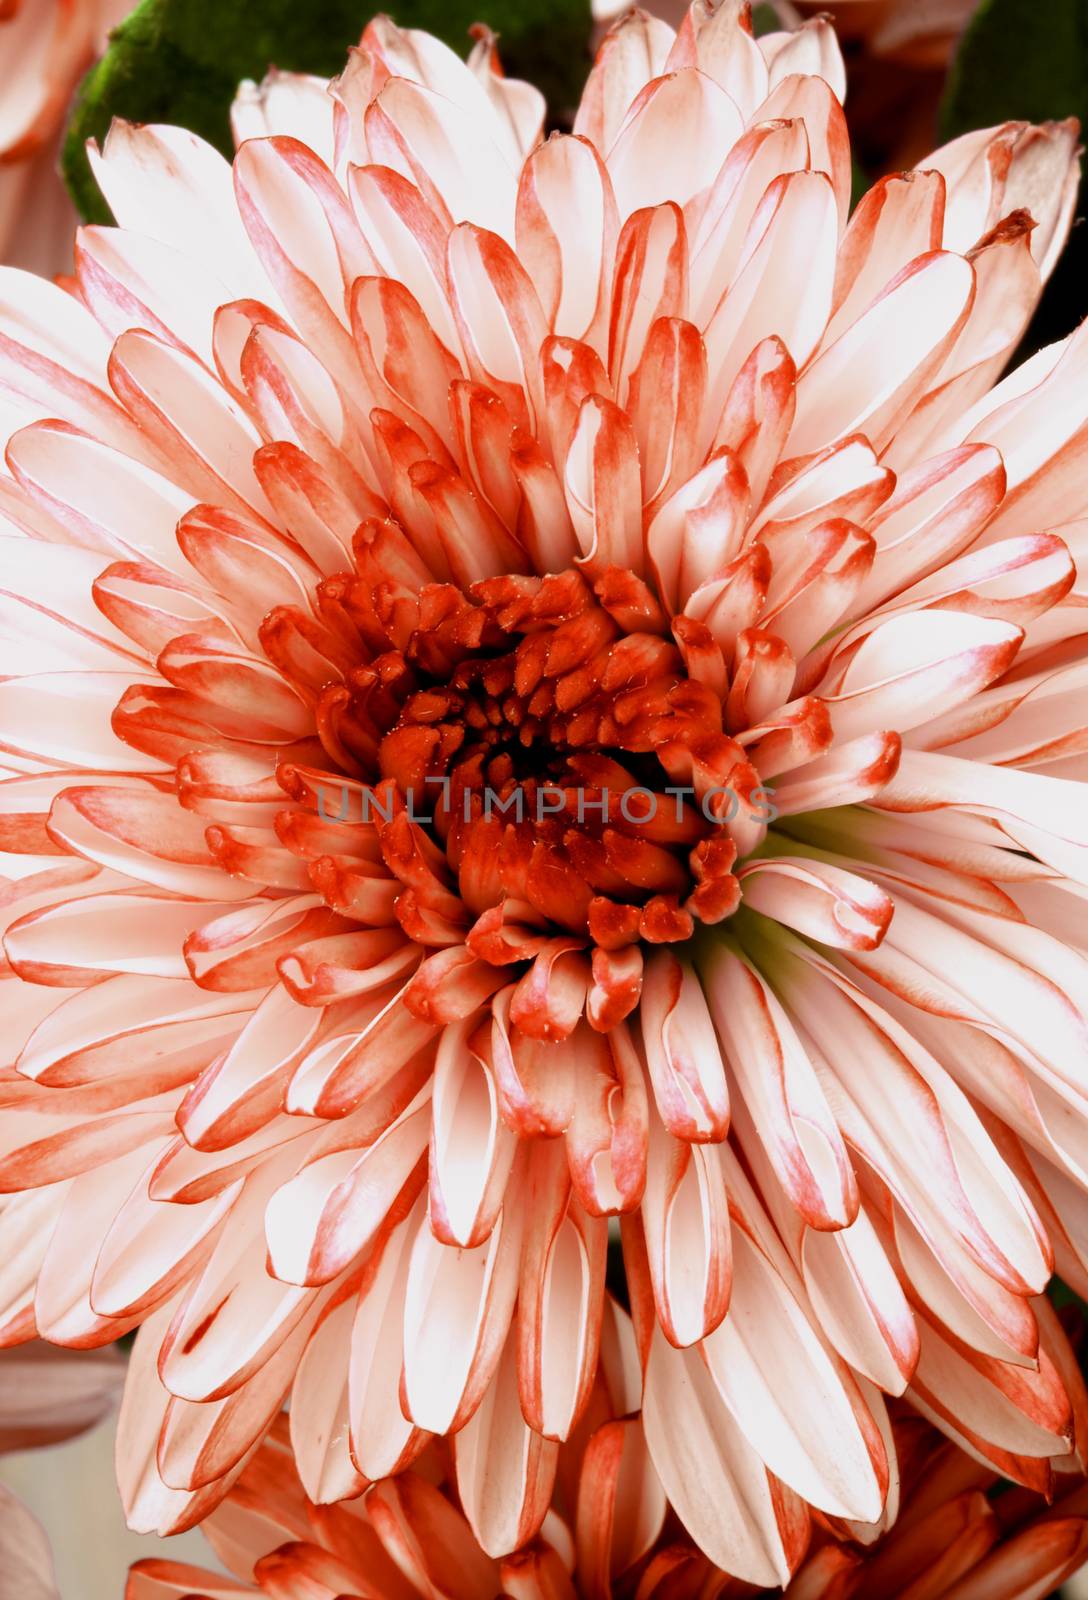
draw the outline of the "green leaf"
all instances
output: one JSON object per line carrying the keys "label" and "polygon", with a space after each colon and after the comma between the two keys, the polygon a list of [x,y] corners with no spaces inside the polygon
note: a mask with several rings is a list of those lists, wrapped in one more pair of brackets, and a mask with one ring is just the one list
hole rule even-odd
{"label": "green leaf", "polygon": [[[93,136],[101,143],[114,116],[138,122],[167,122],[187,127],[228,155],[232,152],[228,112],[238,83],[244,78],[261,79],[269,67],[331,76],[342,69],[350,45],[357,43],[371,11],[357,0],[144,0],[114,33],[104,57],[85,79],[69,126],[61,166],[77,208],[87,221],[111,220],[88,166],[84,143]],[[388,8],[400,24],[428,29],[464,54],[470,25],[483,20],[498,33],[504,66],[511,75],[529,78],[543,90],[554,113],[575,103],[588,67],[591,26],[589,0],[397,0]]]}
{"label": "green leaf", "polygon": [[1078,1307],[1081,1313],[1088,1312],[1088,1308],[1081,1296],[1058,1277],[1054,1275],[1049,1282],[1046,1292],[1053,1305],[1058,1309],[1071,1305]]}

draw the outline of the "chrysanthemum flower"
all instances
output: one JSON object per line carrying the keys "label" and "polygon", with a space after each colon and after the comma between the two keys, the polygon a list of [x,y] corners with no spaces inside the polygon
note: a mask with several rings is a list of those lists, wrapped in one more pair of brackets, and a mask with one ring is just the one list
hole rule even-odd
{"label": "chrysanthemum flower", "polygon": [[21,872],[9,890],[2,1106],[2,1336],[90,1346],[142,1322],[120,1426],[119,1475],[133,1525],[170,1530],[201,1519],[240,1473],[289,1392],[293,1444],[310,1498],[331,1503],[413,1462],[433,1435],[455,1434],[459,1496],[500,1503],[493,1556],[533,1537],[597,1371],[610,1217],[622,1217],[650,1452],[675,1512],[713,1563],[757,1585],[784,1581],[817,1513],[875,1527],[893,1515],[896,1464],[883,1394],[900,1395],[1002,1473],[1039,1491],[1074,1457],[1086,1395],[1041,1293],[1054,1265],[1088,1288],[1083,754],[1086,331],[995,382],[1020,336],[1068,226],[1077,175],[1075,128],[1007,126],[969,136],[850,207],[837,45],[826,23],[754,43],[743,7],[698,3],[677,33],[636,13],[608,38],[585,91],[574,135],[542,140],[539,96],[499,76],[486,38],[467,67],[432,39],[376,21],[333,87],[280,75],[240,96],[235,168],[178,129],[118,125],[93,163],[120,227],[81,232],[77,298],[15,272],[2,279],[4,669],[0,840]]}
{"label": "chrysanthemum flower", "polygon": [[[295,1473],[286,1429],[277,1423],[225,1501],[204,1523],[204,1532],[231,1579],[167,1559],[142,1560],[131,1572],[124,1600],[227,1600],[234,1595],[265,1596],[272,1600],[343,1600],[347,1595],[386,1600],[590,1600],[635,1596],[637,1600],[727,1600],[756,1593],[711,1563],[688,1539],[667,1506],[649,1456],[639,1416],[623,1412],[638,1396],[638,1366],[629,1329],[617,1315],[606,1337],[620,1361],[595,1387],[588,1412],[575,1436],[563,1445],[552,1499],[536,1539],[506,1559],[495,1559],[481,1543],[491,1506],[460,1502],[448,1452],[433,1443],[413,1467],[346,1503],[324,1507],[308,1501]],[[902,1471],[896,1526],[868,1541],[828,1524],[805,1531],[797,1550],[797,1571],[781,1592],[796,1600],[1043,1600],[1088,1557],[1088,1495],[1080,1478],[1052,1505],[1031,1491],[1001,1490],[997,1476],[918,1418],[897,1415],[893,1431]],[[617,1334],[628,1347],[624,1363]]]}
{"label": "chrysanthemum flower", "polygon": [[127,0],[2,0],[0,7],[0,260],[51,273],[70,268],[71,238],[77,216],[56,170],[59,139],[65,114],[79,77],[104,43],[110,28],[131,8]]}

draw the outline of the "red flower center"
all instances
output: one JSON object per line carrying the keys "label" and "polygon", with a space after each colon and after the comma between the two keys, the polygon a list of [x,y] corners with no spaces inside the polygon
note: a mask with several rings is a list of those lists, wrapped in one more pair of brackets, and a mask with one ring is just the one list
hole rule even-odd
{"label": "red flower center", "polygon": [[[509,574],[466,585],[409,582],[397,571],[385,526],[374,525],[359,538],[360,570],[323,584],[326,615],[332,602],[362,643],[362,660],[317,699],[317,732],[337,773],[321,806],[324,817],[374,826],[386,865],[405,887],[393,909],[404,930],[425,945],[464,941],[484,959],[512,958],[502,928],[514,914],[537,928],[547,925],[607,949],[687,939],[697,920],[715,922],[733,912],[740,896],[732,872],[737,847],[722,826],[741,804],[751,806],[756,779],[735,741],[722,732],[721,687],[699,677],[703,659],[721,658],[700,624],[684,619],[674,636],[652,591],[634,575],[611,568],[592,579],[573,569],[543,578]],[[286,768],[280,779],[289,793],[300,794],[296,768]],[[336,881],[331,903],[343,905],[343,883]]]}

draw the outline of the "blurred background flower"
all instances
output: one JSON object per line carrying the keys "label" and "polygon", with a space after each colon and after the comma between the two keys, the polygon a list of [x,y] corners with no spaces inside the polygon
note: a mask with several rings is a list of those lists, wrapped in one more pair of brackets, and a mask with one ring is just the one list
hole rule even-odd
{"label": "blurred background flower", "polygon": [[57,171],[60,139],[75,86],[95,55],[104,49],[110,28],[130,9],[130,0],[0,0],[0,260],[50,274],[70,265],[73,231],[78,217]]}
{"label": "blurred background flower", "polygon": [[[104,1421],[115,1408],[123,1383],[126,1361],[113,1349],[86,1352],[63,1349],[35,1341],[0,1353],[0,1455],[42,1449],[82,1435]],[[0,1484],[0,1600],[70,1600],[58,1587],[49,1540],[40,1522],[11,1489]],[[42,1462],[48,1474],[49,1453]]]}

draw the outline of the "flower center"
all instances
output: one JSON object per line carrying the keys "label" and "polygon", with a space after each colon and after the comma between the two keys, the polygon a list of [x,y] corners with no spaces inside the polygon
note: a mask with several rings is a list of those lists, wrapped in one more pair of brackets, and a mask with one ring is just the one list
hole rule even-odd
{"label": "flower center", "polygon": [[[648,588],[629,574],[607,572],[593,583],[576,570],[545,577],[502,576],[467,585],[425,584],[412,594],[391,581],[353,590],[350,603],[376,625],[388,646],[348,673],[318,707],[318,727],[334,760],[348,750],[388,867],[412,889],[419,856],[450,891],[440,914],[455,920],[453,896],[468,923],[501,905],[613,950],[641,939],[656,943],[687,939],[697,919],[716,922],[736,908],[735,845],[721,824],[740,798],[725,785],[693,781],[692,753],[738,749],[722,732],[722,700],[693,674]],[[423,913],[417,894],[408,894],[395,908],[404,928],[425,943],[440,942],[433,903]]]}

